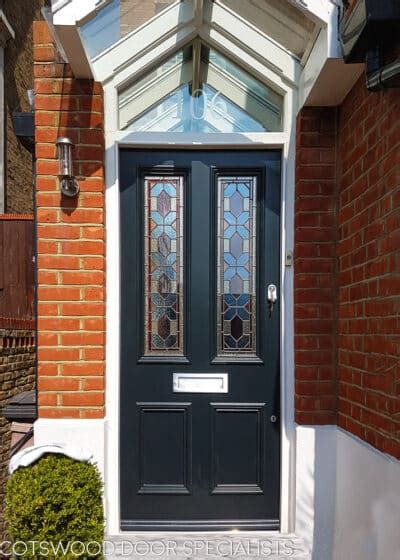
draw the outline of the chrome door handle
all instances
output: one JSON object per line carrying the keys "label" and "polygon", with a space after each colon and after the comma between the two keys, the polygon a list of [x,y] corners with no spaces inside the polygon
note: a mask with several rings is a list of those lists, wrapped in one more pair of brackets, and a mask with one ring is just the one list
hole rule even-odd
{"label": "chrome door handle", "polygon": [[273,307],[277,300],[277,289],[276,285],[272,284],[269,284],[267,288],[267,298],[269,310],[269,315],[271,316],[272,315]]}

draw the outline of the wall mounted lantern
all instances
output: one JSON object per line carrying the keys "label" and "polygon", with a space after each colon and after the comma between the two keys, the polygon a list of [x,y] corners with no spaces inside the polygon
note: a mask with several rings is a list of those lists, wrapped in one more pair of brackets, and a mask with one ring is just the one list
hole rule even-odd
{"label": "wall mounted lantern", "polygon": [[73,173],[73,168],[72,151],[75,146],[68,138],[64,137],[57,138],[59,169],[60,189],[63,194],[68,197],[75,197],[79,192],[79,185]]}

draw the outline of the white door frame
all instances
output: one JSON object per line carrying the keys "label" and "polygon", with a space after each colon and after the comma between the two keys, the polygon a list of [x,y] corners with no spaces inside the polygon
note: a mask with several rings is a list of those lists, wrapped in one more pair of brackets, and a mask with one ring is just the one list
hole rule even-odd
{"label": "white door frame", "polygon": [[187,149],[235,149],[269,149],[278,148],[282,150],[281,267],[281,328],[280,337],[281,373],[281,533],[293,533],[295,525],[295,435],[294,412],[294,345],[293,314],[293,268],[285,266],[286,253],[293,250],[294,232],[294,181],[295,159],[295,117],[297,110],[297,93],[289,87],[285,96],[284,111],[284,133],[224,134],[136,133],[118,130],[118,84],[113,80],[104,86],[105,112],[105,166],[106,204],[106,253],[107,265],[106,298],[107,303],[106,320],[106,408],[105,431],[105,494],[107,533],[111,535],[130,535],[120,530],[120,473],[119,449],[120,381],[120,219],[119,194],[119,151],[120,147]]}

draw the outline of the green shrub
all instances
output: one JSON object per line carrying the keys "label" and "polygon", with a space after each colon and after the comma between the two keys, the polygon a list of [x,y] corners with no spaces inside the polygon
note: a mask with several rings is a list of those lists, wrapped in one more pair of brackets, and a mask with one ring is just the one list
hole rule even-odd
{"label": "green shrub", "polygon": [[[22,541],[26,543],[31,541],[52,543],[55,548],[61,542],[64,548],[54,549],[59,551],[54,554],[51,546],[49,555],[40,553],[32,554],[32,545],[28,545],[28,551],[22,558],[65,558],[69,560],[78,556],[82,558],[103,558],[91,554],[97,549],[89,547],[90,555],[78,554],[84,547],[75,545],[72,553],[67,544],[78,541],[86,544],[94,541],[102,543],[104,534],[104,520],[102,502],[102,484],[100,474],[96,466],[56,454],[48,454],[29,467],[19,468],[10,478],[7,483],[5,516],[8,523],[8,531],[13,542]],[[16,544],[19,555],[26,550],[25,546]],[[61,550],[68,551],[65,555]]]}

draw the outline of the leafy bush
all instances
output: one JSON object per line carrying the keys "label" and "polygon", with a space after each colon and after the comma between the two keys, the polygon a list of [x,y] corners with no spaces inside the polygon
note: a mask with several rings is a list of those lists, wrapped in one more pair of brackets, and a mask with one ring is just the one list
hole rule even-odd
{"label": "leafy bush", "polygon": [[[78,542],[85,543],[86,551],[89,543],[97,542],[102,544],[104,533],[104,520],[102,502],[102,484],[100,474],[96,466],[56,454],[48,454],[29,467],[20,468],[9,478],[6,489],[6,503],[5,516],[8,523],[8,531],[20,555],[24,551],[23,558],[38,558],[43,556],[37,551],[33,554],[32,544],[27,548],[16,541],[27,543],[31,541],[53,543],[46,558],[103,558],[99,555],[92,555],[98,548],[91,544],[88,550],[92,553],[88,556],[81,545],[75,545],[72,552],[67,543]],[[62,542],[63,548],[58,544]]]}

